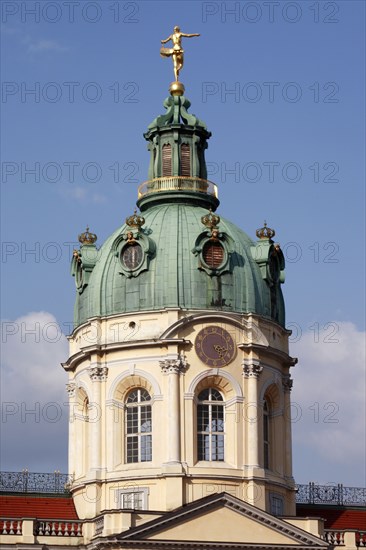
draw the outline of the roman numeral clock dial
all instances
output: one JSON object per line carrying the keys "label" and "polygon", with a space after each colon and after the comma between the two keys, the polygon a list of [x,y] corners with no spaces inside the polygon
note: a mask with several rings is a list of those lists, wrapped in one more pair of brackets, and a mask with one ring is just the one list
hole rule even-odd
{"label": "roman numeral clock dial", "polygon": [[233,359],[235,355],[235,344],[233,338],[226,330],[216,326],[209,326],[201,330],[198,334],[195,341],[195,351],[202,362],[211,367],[223,367],[229,364]]}

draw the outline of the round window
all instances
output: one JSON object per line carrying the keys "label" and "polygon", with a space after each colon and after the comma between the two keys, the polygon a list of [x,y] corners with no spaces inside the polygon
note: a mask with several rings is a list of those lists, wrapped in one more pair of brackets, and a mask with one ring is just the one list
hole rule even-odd
{"label": "round window", "polygon": [[207,241],[204,246],[202,253],[203,259],[207,266],[213,269],[219,268],[222,264],[224,260],[224,249],[221,243],[217,242]]}
{"label": "round window", "polygon": [[140,264],[143,258],[143,253],[142,249],[140,245],[136,243],[132,244],[128,244],[122,251],[121,257],[122,263],[124,267],[130,270],[136,269]]}

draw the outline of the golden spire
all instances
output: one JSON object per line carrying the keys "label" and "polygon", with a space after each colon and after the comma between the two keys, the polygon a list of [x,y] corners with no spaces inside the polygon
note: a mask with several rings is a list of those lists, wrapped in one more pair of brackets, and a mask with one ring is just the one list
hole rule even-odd
{"label": "golden spire", "polygon": [[183,67],[184,61],[184,51],[182,47],[182,37],[197,37],[201,35],[197,33],[189,34],[181,32],[179,26],[175,26],[172,34],[166,39],[161,41],[162,44],[164,44],[171,40],[173,44],[172,48],[161,47],[160,52],[161,57],[172,57],[173,61],[175,80],[170,86],[170,93],[173,95],[183,95],[184,91],[184,86],[179,80],[179,73]]}

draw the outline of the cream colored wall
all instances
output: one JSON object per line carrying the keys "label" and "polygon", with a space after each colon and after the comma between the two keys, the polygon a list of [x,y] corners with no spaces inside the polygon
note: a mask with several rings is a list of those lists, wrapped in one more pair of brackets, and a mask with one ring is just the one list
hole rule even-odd
{"label": "cream colored wall", "polygon": [[[69,472],[75,475],[74,498],[80,517],[94,517],[103,510],[117,509],[116,490],[132,486],[148,488],[148,506],[150,510],[169,510],[213,492],[229,492],[263,509],[269,508],[269,490],[284,497],[286,515],[295,512],[291,462],[291,429],[289,416],[289,394],[285,391],[283,381],[288,374],[288,333],[276,324],[253,315],[244,316],[206,312],[184,312],[172,309],[159,312],[131,314],[93,320],[76,330],[70,339],[70,358],[66,365],[69,375],[71,423],[69,450]],[[225,401],[225,462],[196,462],[196,397],[200,390],[213,385],[222,393]],[[124,398],[132,387],[146,387],[152,398],[153,424],[153,458],[151,462],[126,464],[124,458]],[[199,330],[210,325],[217,325],[227,330],[233,337],[238,347],[234,360],[223,369],[211,368],[202,363],[195,353],[194,342]],[[263,469],[262,423],[262,407],[265,394],[269,396],[273,406],[271,412],[272,448],[271,467],[269,471]],[[178,360],[182,356],[183,366],[168,373],[162,371],[159,361]],[[88,413],[83,412],[86,395],[89,401]],[[243,373],[243,361],[248,372]]]}
{"label": "cream colored wall", "polygon": [[147,538],[153,540],[173,540],[177,541],[191,540],[206,542],[210,541],[221,542],[263,544],[290,544],[296,546],[299,542],[289,539],[289,536],[276,531],[260,522],[253,521],[253,519],[242,516],[240,517],[227,508],[221,508],[192,519],[168,530],[157,533]]}

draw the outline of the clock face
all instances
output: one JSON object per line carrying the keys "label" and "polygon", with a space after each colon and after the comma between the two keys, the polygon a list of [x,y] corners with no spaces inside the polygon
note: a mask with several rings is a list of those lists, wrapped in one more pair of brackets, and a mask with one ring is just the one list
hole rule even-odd
{"label": "clock face", "polygon": [[121,257],[124,267],[131,270],[137,268],[140,264],[143,258],[143,253],[142,249],[140,245],[136,243],[132,244],[128,244],[122,251]]}
{"label": "clock face", "polygon": [[205,364],[211,367],[223,367],[230,363],[233,359],[236,351],[234,341],[231,335],[225,330],[220,327],[214,326],[203,328],[197,335],[195,342],[195,349],[198,356]]}

